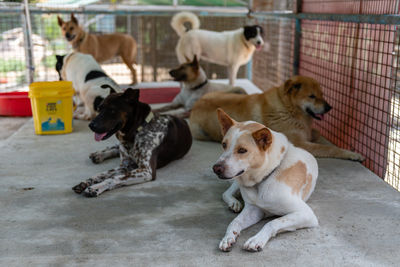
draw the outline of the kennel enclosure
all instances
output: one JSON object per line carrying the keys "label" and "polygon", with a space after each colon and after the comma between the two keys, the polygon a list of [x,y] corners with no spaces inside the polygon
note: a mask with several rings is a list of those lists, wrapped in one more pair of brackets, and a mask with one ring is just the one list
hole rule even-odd
{"label": "kennel enclosure", "polygon": [[[90,4],[79,6],[63,6],[39,4],[31,4],[27,10],[23,4],[3,2],[0,6],[0,90],[6,91],[24,88],[32,81],[57,80],[57,74],[54,69],[55,56],[72,50],[63,39],[56,21],[57,14],[66,19],[70,13],[74,12],[85,29],[91,32],[125,32],[134,36],[138,43],[138,65],[140,81],[164,81],[169,79],[168,70],[178,65],[174,49],[179,38],[169,25],[172,15],[179,10],[192,10],[200,16],[201,28],[218,31],[235,29],[245,24],[261,24],[264,28],[266,45],[263,51],[256,52],[251,63],[241,68],[237,77],[251,79],[262,91],[281,84],[291,76],[297,74],[310,76],[320,82],[327,100],[333,108],[322,121],[316,121],[315,126],[327,140],[341,147],[359,152],[366,158],[363,164],[395,188],[400,190],[400,129],[399,34],[400,17],[398,0],[334,0],[328,1],[316,0],[290,1],[255,0],[245,2],[239,1],[219,7],[199,6],[185,6],[185,1],[165,1],[170,5],[150,6],[130,5],[126,3],[111,4],[107,1],[94,1]],[[102,64],[106,71],[120,83],[128,83],[130,73],[118,58]],[[226,67],[201,62],[210,78],[226,78]],[[215,1],[204,1],[211,5]]]}

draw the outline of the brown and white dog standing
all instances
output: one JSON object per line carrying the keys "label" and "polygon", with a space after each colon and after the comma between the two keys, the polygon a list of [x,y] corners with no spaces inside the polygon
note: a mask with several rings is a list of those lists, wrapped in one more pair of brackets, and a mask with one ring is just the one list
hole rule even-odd
{"label": "brown and white dog standing", "polygon": [[222,108],[227,112],[235,119],[241,121],[251,120],[256,121],[265,125],[272,130],[285,134],[291,143],[308,151],[316,157],[335,158],[362,161],[363,157],[359,154],[324,142],[320,136],[318,131],[312,128],[312,119],[321,120],[325,113],[329,111],[331,107],[323,97],[322,91],[318,82],[311,78],[303,76],[294,76],[279,87],[272,88],[263,93],[250,95],[226,94],[215,92],[204,95],[193,107],[190,118],[190,125],[194,138],[201,140],[205,140],[222,141],[222,136],[219,130],[218,120],[215,112],[217,108]]}
{"label": "brown and white dog standing", "polygon": [[257,234],[246,241],[243,248],[249,251],[260,251],[270,239],[278,233],[286,231],[293,231],[297,229],[318,226],[318,220],[311,208],[306,203],[315,188],[318,172],[317,160],[308,152],[291,144],[283,134],[273,131],[254,121],[236,122],[223,111],[218,108],[218,116],[223,137],[222,144],[224,151],[213,168],[220,179],[234,179],[239,186],[245,205],[244,209],[229,225],[218,247],[223,251],[230,251],[241,231],[257,223],[265,217],[275,215],[281,217],[269,221]]}
{"label": "brown and white dog standing", "polygon": [[73,187],[74,191],[79,194],[83,192],[86,197],[96,197],[106,191],[124,186],[148,182],[156,179],[156,169],[164,166],[174,160],[182,158],[190,149],[192,142],[192,137],[187,122],[174,116],[153,114],[149,105],[139,101],[139,90],[128,89],[123,93],[114,93],[109,95],[99,107],[99,114],[89,125],[95,136],[96,141],[104,140],[115,134],[120,142],[119,147],[111,147],[99,152],[92,153],[90,157],[94,163],[99,163],[108,158],[120,156],[121,162],[119,167],[96,175]]}
{"label": "brown and white dog standing", "polygon": [[137,83],[137,76],[135,67],[137,52],[137,44],[134,38],[128,34],[119,33],[107,34],[91,34],[84,31],[79,24],[72,12],[70,21],[65,22],[62,18],[58,16],[58,24],[60,27],[63,35],[72,46],[74,50],[83,53],[92,55],[97,62],[101,63],[116,56],[120,56],[131,72],[132,76],[132,84]]}

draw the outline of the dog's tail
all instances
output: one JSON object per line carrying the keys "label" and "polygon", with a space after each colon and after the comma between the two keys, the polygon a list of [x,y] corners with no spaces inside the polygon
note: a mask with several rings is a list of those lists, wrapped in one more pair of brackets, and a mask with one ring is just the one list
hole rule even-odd
{"label": "dog's tail", "polygon": [[187,30],[184,24],[185,23],[187,22],[191,24],[191,29],[198,29],[200,26],[200,22],[198,18],[194,13],[188,12],[180,12],[173,16],[171,23],[172,28],[174,29],[179,36],[182,36]]}

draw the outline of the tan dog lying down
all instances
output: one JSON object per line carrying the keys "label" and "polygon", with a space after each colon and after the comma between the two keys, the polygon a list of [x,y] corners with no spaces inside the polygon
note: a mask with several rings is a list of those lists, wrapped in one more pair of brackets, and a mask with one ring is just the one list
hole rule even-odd
{"label": "tan dog lying down", "polygon": [[99,64],[116,56],[121,56],[122,60],[130,70],[132,75],[132,84],[137,83],[137,76],[135,67],[132,65],[136,63],[137,49],[137,44],[134,38],[128,34],[119,33],[107,34],[91,34],[84,31],[80,26],[77,20],[73,14],[71,14],[71,20],[66,22],[58,15],[58,23],[61,29],[63,35],[72,46],[75,51],[92,55]]}
{"label": "tan dog lying down", "polygon": [[260,251],[270,239],[278,233],[286,231],[294,231],[301,228],[318,226],[318,220],[311,208],[305,203],[314,190],[318,174],[318,166],[314,157],[305,150],[293,146],[283,134],[273,131],[254,121],[236,122],[220,109],[218,109],[218,116],[221,126],[223,138],[222,145],[224,151],[213,168],[220,179],[235,179],[234,183],[239,185],[245,204],[243,211],[229,224],[224,237],[218,247],[223,251],[229,251],[237,239],[241,231],[257,223],[265,217],[276,215],[280,217],[270,221],[255,235],[245,242],[244,249],[251,251]]}
{"label": "tan dog lying down", "polygon": [[214,92],[204,95],[201,99],[197,101],[192,110],[190,117],[190,125],[193,137],[200,140],[205,140],[222,141],[222,135],[220,131],[216,113],[216,108],[222,108],[236,120],[241,121],[252,120],[263,124],[275,131],[285,134],[291,143],[308,151],[316,157],[321,157],[345,159],[358,161],[362,161],[363,157],[359,154],[333,145],[324,143],[321,139],[318,131],[312,128],[312,119],[321,120],[324,114],[332,108],[325,100],[318,82],[311,78],[302,76],[294,76],[279,87],[273,88],[261,94],[243,95]]}

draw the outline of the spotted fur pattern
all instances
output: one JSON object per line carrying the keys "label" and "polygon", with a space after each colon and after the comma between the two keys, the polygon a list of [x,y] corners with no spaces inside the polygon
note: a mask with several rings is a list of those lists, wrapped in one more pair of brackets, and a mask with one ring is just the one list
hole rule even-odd
{"label": "spotted fur pattern", "polygon": [[[170,117],[163,115],[155,115],[155,117],[138,132],[133,143],[125,142],[122,133],[118,132],[116,137],[120,140],[119,151],[121,162],[119,167],[100,173],[73,187],[73,190],[77,193],[83,193],[88,197],[96,197],[102,193],[119,187],[149,182],[155,178],[156,159],[153,155],[154,150],[160,145],[167,134]],[[92,161],[98,163],[115,154],[115,147],[111,147],[101,151],[90,154]]]}

